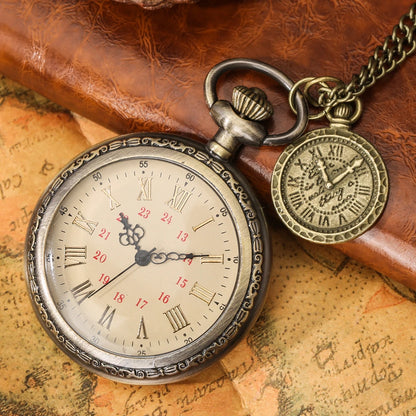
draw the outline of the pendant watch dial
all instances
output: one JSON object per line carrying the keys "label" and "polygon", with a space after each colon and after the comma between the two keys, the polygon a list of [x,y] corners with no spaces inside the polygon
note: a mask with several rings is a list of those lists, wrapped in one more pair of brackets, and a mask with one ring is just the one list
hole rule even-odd
{"label": "pendant watch dial", "polygon": [[347,129],[330,127],[311,131],[285,149],[275,166],[272,179],[272,196],[276,210],[283,222],[296,234],[308,240],[320,243],[339,243],[355,238],[371,227],[383,211],[388,195],[388,178],[386,169],[381,157],[372,145],[363,138]]}
{"label": "pendant watch dial", "polygon": [[250,325],[263,302],[268,266],[264,258],[268,245],[264,219],[249,189],[227,168],[194,145],[165,136],[150,137],[124,136],[90,150],[64,169],[42,198],[34,216],[28,239],[28,279],[35,308],[51,336],[66,353],[101,375],[132,383],[161,383],[186,377],[219,357]]}

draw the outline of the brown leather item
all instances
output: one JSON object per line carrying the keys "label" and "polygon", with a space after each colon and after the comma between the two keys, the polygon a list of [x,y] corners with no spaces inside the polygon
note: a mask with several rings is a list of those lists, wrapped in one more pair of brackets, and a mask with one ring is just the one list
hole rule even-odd
{"label": "brown leather item", "polygon": [[196,2],[198,0],[114,0],[112,1],[117,1],[121,3],[136,4],[146,9],[154,9],[173,6],[175,4]]}
{"label": "brown leather item", "polygon": [[[238,57],[256,58],[275,66],[295,80],[308,76],[332,75],[346,81],[365,64],[377,44],[381,44],[402,15],[409,10],[410,4],[404,0],[369,2],[351,0],[335,3],[327,1],[306,0],[293,2],[288,0],[202,1],[194,5],[182,5],[150,12],[133,5],[104,0],[37,0],[3,0],[0,4],[0,72],[41,93],[54,101],[118,132],[141,130],[178,132],[195,138],[209,138],[215,133],[216,127],[206,108],[202,87],[205,75],[213,65],[227,58]],[[340,250],[416,290],[416,57],[410,57],[401,67],[378,82],[363,96],[364,114],[353,130],[374,144],[383,156],[389,172],[391,188],[388,204],[378,224],[355,241],[338,246]],[[228,98],[233,85],[239,84],[258,85],[266,90],[276,109],[276,114],[268,127],[270,132],[279,132],[291,126],[295,119],[287,104],[287,95],[280,87],[258,75],[235,73],[221,77],[219,96]],[[269,188],[272,168],[282,148],[263,147],[256,149],[243,149],[238,164],[248,176],[265,203],[271,205]],[[277,222],[277,217],[270,211],[269,219]]]}

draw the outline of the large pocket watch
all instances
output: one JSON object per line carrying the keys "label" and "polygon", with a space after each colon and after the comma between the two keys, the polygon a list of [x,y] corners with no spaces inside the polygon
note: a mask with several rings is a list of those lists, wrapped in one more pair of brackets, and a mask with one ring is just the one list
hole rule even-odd
{"label": "large pocket watch", "polygon": [[299,117],[291,131],[275,136],[268,136],[259,121],[271,115],[271,107],[260,90],[238,87],[233,92],[233,103],[216,99],[216,83],[222,72],[237,69],[252,69],[270,76],[289,91],[293,84],[286,76],[268,65],[248,60],[229,60],[213,68],[206,78],[206,98],[213,117],[220,127],[216,136],[205,146],[168,134],[128,134],[100,144],[79,155],[62,170],[47,188],[35,209],[28,233],[26,251],[27,280],[34,308],[47,333],[66,354],[95,373],[114,380],[135,384],[165,383],[182,379],[204,368],[229,350],[253,324],[263,304],[267,288],[270,259],[267,225],[259,202],[245,179],[228,161],[242,144],[283,143],[300,134],[306,124],[306,105],[300,93],[295,99]]}

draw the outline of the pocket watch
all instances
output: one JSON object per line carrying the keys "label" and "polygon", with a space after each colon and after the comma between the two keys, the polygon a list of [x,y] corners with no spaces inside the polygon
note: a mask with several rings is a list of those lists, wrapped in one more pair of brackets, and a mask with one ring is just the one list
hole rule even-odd
{"label": "pocket watch", "polygon": [[279,143],[301,133],[306,124],[306,105],[300,93],[295,98],[299,116],[290,132],[268,137],[259,121],[268,117],[272,110],[263,93],[255,88],[238,87],[233,91],[233,103],[217,99],[215,86],[222,72],[238,69],[253,69],[272,77],[288,91],[294,84],[278,70],[256,61],[237,59],[223,62],[212,69],[205,82],[207,103],[220,129],[207,146],[173,135],[158,133],[127,134],[97,145],[78,156],[57,175],[38,202],[29,227],[26,246],[26,272],[29,291],[37,315],[45,330],[60,348],[73,359],[95,373],[114,380],[134,384],[156,384],[181,380],[204,368],[227,352],[253,324],[261,309],[266,294],[271,256],[266,222],[260,204],[247,182],[229,161],[241,144]]}

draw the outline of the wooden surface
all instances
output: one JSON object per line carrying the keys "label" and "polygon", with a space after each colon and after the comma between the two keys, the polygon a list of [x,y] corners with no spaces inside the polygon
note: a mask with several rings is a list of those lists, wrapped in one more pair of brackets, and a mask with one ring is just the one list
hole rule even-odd
{"label": "wooden surface", "polygon": [[[51,1],[5,0],[0,3],[0,71],[57,102],[117,132],[127,132],[136,130],[169,131],[204,140],[215,134],[216,128],[205,106],[202,88],[205,75],[214,64],[226,58],[246,57],[259,59],[277,67],[295,80],[308,76],[332,75],[347,81],[365,63],[377,44],[381,42],[411,5],[405,0],[372,2],[350,0],[336,4],[329,1],[306,0],[295,2],[284,0],[202,1],[194,5],[180,5],[168,10],[146,11],[134,5],[121,4],[110,0],[62,0],[57,4]],[[415,58],[411,58],[396,71],[377,83],[364,97],[364,114],[354,130],[375,145],[385,160],[390,177],[391,191],[385,212],[375,227],[353,242],[338,246],[340,250],[412,288],[416,288],[416,215],[414,199],[416,192],[416,83]],[[271,132],[278,132],[292,125],[294,120],[283,91],[262,77],[238,72],[223,78],[219,89],[221,97],[228,97],[233,85],[244,83],[258,85],[266,90],[276,109],[275,116],[268,126]],[[271,205],[269,187],[272,168],[281,148],[244,149],[239,159],[239,165],[249,177],[266,205]],[[276,223],[278,217],[270,211],[269,220]]]}

